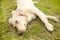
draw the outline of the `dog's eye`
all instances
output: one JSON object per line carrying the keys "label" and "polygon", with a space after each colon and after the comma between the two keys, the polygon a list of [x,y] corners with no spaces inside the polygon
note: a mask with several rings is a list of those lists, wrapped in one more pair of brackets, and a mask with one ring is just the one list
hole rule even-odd
{"label": "dog's eye", "polygon": [[19,14],[19,16],[25,16],[23,14]]}
{"label": "dog's eye", "polygon": [[16,24],[18,24],[18,21],[15,21]]}

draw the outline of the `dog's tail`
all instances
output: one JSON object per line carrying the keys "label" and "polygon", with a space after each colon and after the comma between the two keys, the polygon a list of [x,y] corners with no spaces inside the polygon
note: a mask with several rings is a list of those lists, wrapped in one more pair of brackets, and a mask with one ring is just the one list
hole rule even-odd
{"label": "dog's tail", "polygon": [[34,1],[34,3],[38,3],[40,2]]}

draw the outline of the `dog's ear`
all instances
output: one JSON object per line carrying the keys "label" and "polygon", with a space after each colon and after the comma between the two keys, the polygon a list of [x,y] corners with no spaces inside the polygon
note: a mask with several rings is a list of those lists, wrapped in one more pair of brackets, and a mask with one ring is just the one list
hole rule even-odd
{"label": "dog's ear", "polygon": [[13,25],[12,24],[12,20],[13,21],[11,17],[9,20],[9,24]]}
{"label": "dog's ear", "polygon": [[14,10],[10,13],[12,14],[16,11]]}

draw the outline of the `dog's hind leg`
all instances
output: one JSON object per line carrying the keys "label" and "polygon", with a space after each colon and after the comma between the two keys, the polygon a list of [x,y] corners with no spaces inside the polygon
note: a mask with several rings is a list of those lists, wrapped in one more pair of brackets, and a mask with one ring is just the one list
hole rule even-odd
{"label": "dog's hind leg", "polygon": [[48,16],[47,14],[47,18],[52,20],[56,22],[58,22],[59,21],[57,17],[53,16]]}
{"label": "dog's hind leg", "polygon": [[30,11],[36,14],[41,20],[45,25],[49,31],[53,31],[54,30],[53,25],[49,23],[47,18],[46,15],[37,8],[35,7],[36,8],[32,8]]}

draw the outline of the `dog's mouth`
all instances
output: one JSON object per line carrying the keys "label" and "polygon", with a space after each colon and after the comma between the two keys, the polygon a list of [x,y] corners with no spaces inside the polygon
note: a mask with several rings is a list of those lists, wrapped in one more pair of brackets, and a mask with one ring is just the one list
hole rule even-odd
{"label": "dog's mouth", "polygon": [[21,34],[25,32],[27,27],[24,25],[17,25],[16,27],[19,34]]}

